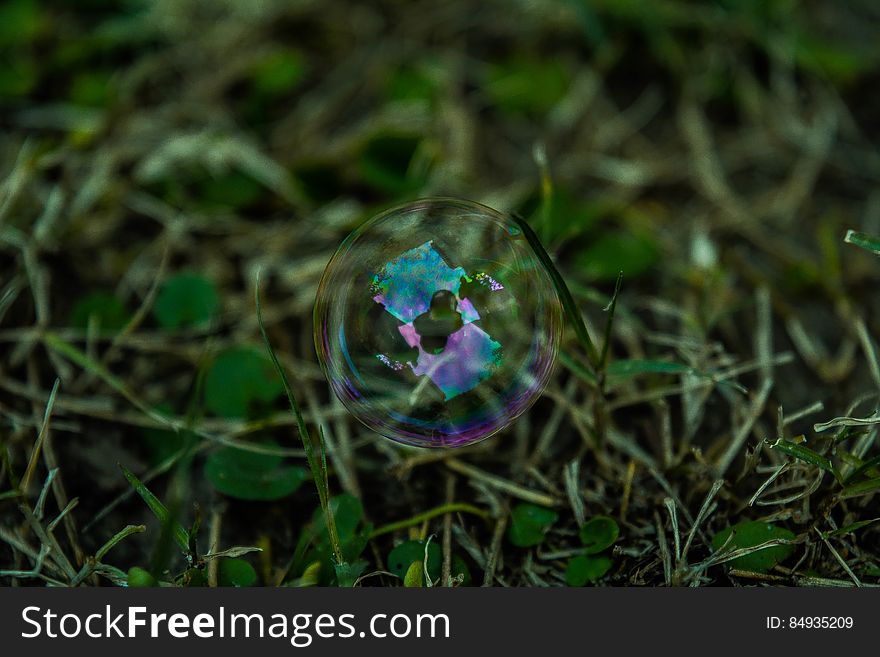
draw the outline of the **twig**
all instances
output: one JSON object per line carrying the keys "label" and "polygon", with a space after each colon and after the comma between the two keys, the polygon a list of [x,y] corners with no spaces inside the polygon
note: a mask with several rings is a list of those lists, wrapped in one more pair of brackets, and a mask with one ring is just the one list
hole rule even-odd
{"label": "twig", "polygon": [[487,512],[473,505],[466,503],[456,502],[442,505],[418,514],[406,519],[388,524],[371,531],[370,538],[372,539],[382,535],[417,525],[438,516],[451,513],[460,512],[470,513],[481,517],[485,519],[490,516]]}
{"label": "twig", "polygon": [[544,506],[555,506],[560,503],[556,498],[528,489],[500,477],[485,472],[473,466],[464,463],[455,458],[449,458],[445,462],[449,468],[467,477],[475,479],[525,501]]}
{"label": "twig", "polygon": [[743,445],[749,436],[755,423],[766,405],[773,383],[772,379],[764,379],[759,391],[752,403],[749,414],[732,439],[728,447],[719,460],[715,469],[715,475],[722,478],[741,450]]}
{"label": "twig", "polygon": [[493,585],[494,578],[503,538],[508,520],[508,514],[504,513],[498,520],[495,527],[491,544],[485,567],[483,583],[482,586],[489,587]]}
{"label": "twig", "polygon": [[821,532],[818,528],[814,528],[824,543],[847,574],[854,583],[856,587],[860,588],[862,587],[862,583],[838,552],[831,544],[826,535]]}
{"label": "twig", "polygon": [[[452,567],[452,514],[448,512],[444,514],[443,523],[442,545],[443,553],[443,557],[441,573],[441,585],[448,587],[452,585],[451,571]],[[449,505],[453,503],[455,490],[455,485],[456,481],[455,476],[450,473],[446,479],[446,504]]]}

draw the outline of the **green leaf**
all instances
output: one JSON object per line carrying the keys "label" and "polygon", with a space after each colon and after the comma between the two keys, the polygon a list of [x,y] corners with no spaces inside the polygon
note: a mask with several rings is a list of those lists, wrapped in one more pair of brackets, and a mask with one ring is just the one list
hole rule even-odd
{"label": "green leaf", "polygon": [[252,71],[252,82],[254,91],[263,96],[274,98],[284,95],[295,88],[303,79],[305,70],[304,57],[299,51],[291,49],[282,49],[271,53],[261,59]]}
{"label": "green leaf", "polygon": [[[347,493],[343,493],[330,499],[328,504],[329,510],[333,517],[339,539],[343,542],[352,538],[356,533],[363,516],[363,507],[361,501],[354,495]],[[322,532],[326,531],[324,516],[321,509],[316,509],[313,519],[313,523],[317,531]]]}
{"label": "green leaf", "polygon": [[880,238],[870,236],[866,234],[850,230],[849,230],[845,238],[845,242],[855,245],[876,255],[880,255]]}
{"label": "green leaf", "polygon": [[218,585],[226,587],[249,587],[254,585],[257,581],[257,573],[250,563],[243,559],[222,559],[219,564],[218,571]]}
{"label": "green leaf", "polygon": [[[387,564],[389,571],[401,579],[405,579],[413,563],[418,562],[422,563],[425,558],[425,541],[409,540],[398,545],[392,549],[387,558]],[[441,576],[442,552],[440,547],[434,540],[428,544],[428,573],[432,580],[436,581]]]}
{"label": "green leaf", "polygon": [[514,58],[506,62],[490,67],[488,78],[484,87],[486,92],[496,106],[503,111],[511,113],[521,113],[537,115],[545,114],[559,103],[568,91],[571,75],[561,61],[553,59]]}
{"label": "green leaf", "polygon": [[360,530],[363,517],[363,507],[361,501],[356,497],[348,493],[343,493],[330,499],[329,506],[334,522],[338,539],[340,543],[343,555],[348,561],[352,561],[361,553],[366,541]]}
{"label": "green leaf", "polygon": [[[602,216],[614,212],[617,206],[617,201],[598,200],[586,202],[576,197],[566,190],[554,188],[551,194],[543,201],[538,193],[533,201],[527,203],[521,212],[525,216],[529,216],[532,224],[540,227],[541,235],[549,242],[554,243],[588,233]],[[537,202],[536,208],[531,207]]]}
{"label": "green leaf", "polygon": [[69,94],[71,102],[75,104],[98,108],[104,108],[112,96],[112,71],[88,70],[76,74],[71,82]]}
{"label": "green leaf", "polygon": [[650,270],[658,260],[659,256],[656,244],[647,237],[621,231],[602,235],[577,255],[576,263],[582,273],[591,280],[602,281],[615,281],[622,270],[625,277],[630,280]]}
{"label": "green leaf", "polygon": [[551,509],[531,504],[518,504],[512,511],[510,525],[508,529],[508,539],[515,545],[519,547],[529,547],[538,545],[542,543],[546,534],[558,518],[558,513]]}
{"label": "green leaf", "polygon": [[[342,563],[348,563],[353,569],[357,564],[357,560],[367,543],[371,527],[362,526],[363,514],[363,506],[358,498],[348,493],[343,493],[328,500],[328,511],[332,519],[339,551],[343,561],[332,564],[334,569]],[[310,540],[314,541],[317,552],[324,558],[330,559],[336,550],[332,545],[326,524],[326,516],[322,507],[314,511],[309,533]]]}
{"label": "green leaf", "polygon": [[168,510],[162,502],[131,472],[124,465],[118,464],[129,483],[141,497],[156,517],[163,525],[167,525],[171,524],[175,540],[184,552],[189,551],[190,543],[190,537],[189,532],[185,529],[176,521],[172,519]]}
{"label": "green leaf", "polygon": [[396,67],[390,73],[385,92],[389,100],[404,101],[427,101],[432,99],[437,90],[439,81],[436,73],[430,69],[430,65],[424,63],[417,66],[408,66]]}
{"label": "green leaf", "polygon": [[205,404],[208,410],[218,416],[230,418],[242,418],[254,415],[277,398],[283,390],[282,383],[270,360],[259,350],[249,347],[233,347],[220,353],[215,359],[208,370],[205,379]]}
{"label": "green leaf", "polygon": [[[149,452],[151,465],[159,465],[176,454],[187,444],[195,444],[198,440],[196,434],[191,431],[184,430],[180,432],[152,427],[142,429],[143,441]],[[156,413],[169,417],[173,415],[173,408],[168,402],[162,401],[153,408]]]}
{"label": "green leaf", "polygon": [[453,579],[460,578],[460,586],[466,586],[470,585],[472,581],[472,577],[468,567],[463,558],[456,554],[453,553],[451,563],[451,572],[450,574]]}
{"label": "green leaf", "polygon": [[186,570],[183,574],[179,576],[177,580],[180,586],[189,588],[200,587],[204,587],[208,585],[205,568],[193,567]]}
{"label": "green leaf", "polygon": [[199,201],[207,207],[222,207],[236,209],[245,208],[252,205],[262,198],[267,192],[265,187],[251,177],[239,171],[232,171],[222,175],[206,177],[199,185]]}
{"label": "green leaf", "polygon": [[93,321],[99,331],[110,332],[115,332],[123,328],[129,320],[129,316],[120,300],[111,293],[103,292],[95,292],[81,298],[74,306],[71,312],[70,319],[71,326],[84,329],[88,328]]}
{"label": "green leaf", "polygon": [[213,283],[200,275],[185,273],[170,278],[163,284],[157,296],[153,310],[159,325],[163,328],[170,330],[192,327],[203,327],[209,323],[219,310],[219,296]]}
{"label": "green leaf", "polygon": [[313,200],[322,203],[326,203],[340,196],[346,189],[344,180],[336,162],[332,161],[318,161],[302,162],[291,171],[299,182],[302,189],[307,196]]}
{"label": "green leaf", "polygon": [[596,516],[587,521],[580,529],[580,538],[586,549],[586,554],[596,554],[605,550],[611,546],[617,540],[619,533],[619,528],[617,523],[613,518],[606,516]]}
{"label": "green leaf", "polygon": [[364,181],[373,188],[391,195],[401,195],[419,189],[426,181],[426,171],[415,171],[413,166],[422,138],[417,135],[395,134],[383,134],[372,138],[366,145],[358,161],[359,171]]}
{"label": "green leaf", "polygon": [[0,46],[19,46],[29,43],[38,36],[47,22],[48,14],[44,12],[40,2],[36,0],[8,0],[0,4]]}
{"label": "green leaf", "polygon": [[[715,535],[712,541],[713,550],[719,551],[733,532],[733,537],[727,545],[725,551],[751,548],[771,540],[777,539],[794,540],[795,534],[788,530],[769,523],[757,521],[744,521],[732,527],[728,527]],[[794,552],[794,546],[783,544],[764,548],[726,562],[730,568],[760,573],[765,573],[789,557]]]}
{"label": "green leaf", "polygon": [[594,582],[601,578],[609,571],[613,564],[611,558],[606,555],[578,555],[570,560],[567,566],[565,576],[565,580],[568,586],[577,587],[582,586],[589,582]]}
{"label": "green leaf", "polygon": [[417,560],[412,562],[406,572],[404,578],[404,587],[411,588],[420,588],[424,586],[424,562],[421,560]]}
{"label": "green leaf", "polygon": [[350,588],[354,586],[358,579],[364,572],[368,565],[367,561],[359,560],[352,563],[344,562],[340,564],[335,564],[334,568],[337,584],[341,587]]}
{"label": "green leaf", "polygon": [[157,586],[157,581],[150,572],[142,568],[136,566],[129,569],[128,574],[128,586],[131,588],[145,588]]}
{"label": "green leaf", "polygon": [[[0,69],[0,98],[23,97],[32,92],[39,82],[40,68],[34,57],[22,52],[14,56],[10,56]],[[2,24],[2,18],[0,18],[0,24]]]}
{"label": "green leaf", "polygon": [[837,43],[819,38],[813,35],[799,32],[793,40],[794,50],[793,55],[797,64],[804,69],[821,77],[826,77],[836,84],[845,84],[850,83],[863,73],[872,67],[872,60],[877,59],[866,52],[852,47],[850,43]]}
{"label": "green leaf", "polygon": [[295,492],[306,478],[306,470],[300,466],[284,464],[281,456],[258,453],[226,446],[209,455],[205,464],[205,476],[218,491],[231,497],[246,500],[274,500],[283,498]]}

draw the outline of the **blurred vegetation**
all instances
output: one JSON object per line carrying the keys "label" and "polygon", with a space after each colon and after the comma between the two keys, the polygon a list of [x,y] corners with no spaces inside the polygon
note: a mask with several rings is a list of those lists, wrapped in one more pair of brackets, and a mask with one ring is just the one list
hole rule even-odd
{"label": "blurred vegetation", "polygon": [[[880,8],[871,0],[527,0],[451,1],[8,0],[0,4],[0,562],[0,583],[16,585],[503,585],[876,585],[880,580],[880,361],[876,347],[880,325],[880,105]],[[592,343],[608,349],[605,357],[584,349],[584,336],[570,329],[552,384],[534,410],[490,441],[450,453],[401,448],[357,425],[330,394],[311,347],[311,308],[318,280],[331,253],[350,230],[384,207],[431,194],[473,199],[524,218],[540,236],[572,293]],[[253,297],[260,271],[265,329],[304,413],[306,432],[298,434],[281,379],[261,341]]]}

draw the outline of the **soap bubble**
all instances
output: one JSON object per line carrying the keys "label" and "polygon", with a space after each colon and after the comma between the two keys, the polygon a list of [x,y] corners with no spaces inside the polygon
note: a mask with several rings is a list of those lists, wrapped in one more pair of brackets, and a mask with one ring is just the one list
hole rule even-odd
{"label": "soap bubble", "polygon": [[316,348],[323,368],[335,394],[356,418],[373,430],[400,443],[425,447],[457,447],[477,442],[500,430],[529,408],[548,383],[563,328],[561,306],[549,274],[515,222],[496,211],[475,203],[449,199],[426,199],[389,210],[365,222],[343,242],[327,266],[318,289],[314,318]]}

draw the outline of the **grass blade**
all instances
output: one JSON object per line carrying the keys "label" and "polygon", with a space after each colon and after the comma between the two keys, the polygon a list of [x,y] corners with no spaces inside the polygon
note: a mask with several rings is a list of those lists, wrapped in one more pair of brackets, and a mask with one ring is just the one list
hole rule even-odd
{"label": "grass blade", "polygon": [[880,523],[880,518],[875,518],[859,521],[858,521],[846,526],[823,534],[824,538],[843,536],[857,531],[866,527]]}
{"label": "grass blade", "polygon": [[541,242],[538,236],[525,220],[515,215],[510,215],[512,220],[516,223],[548,272],[560,298],[565,313],[572,325],[579,340],[583,346],[594,370],[598,370],[600,358],[573,297],[564,279]]}
{"label": "grass blade", "polygon": [[190,545],[190,534],[182,525],[173,519],[167,508],[134,474],[121,464],[119,466],[127,480],[134,489],[141,497],[153,513],[160,521],[164,525],[171,525],[175,540],[184,552],[189,551]]}
{"label": "grass blade", "polygon": [[124,539],[136,533],[142,533],[146,531],[146,525],[128,525],[108,540],[95,554],[95,561],[100,562],[109,551]]}
{"label": "grass blade", "polygon": [[695,373],[693,368],[683,364],[669,361],[634,359],[615,360],[607,366],[607,373],[609,377],[619,377],[621,378],[630,377],[642,374],[676,374]]}
{"label": "grass blade", "polygon": [[770,449],[774,449],[816,466],[825,471],[829,472],[839,480],[841,479],[837,470],[829,458],[814,451],[800,444],[779,438],[776,442],[770,445]]}
{"label": "grass blade", "polygon": [[299,433],[310,469],[315,483],[324,515],[330,541],[337,564],[344,563],[341,546],[332,511],[329,502],[329,486],[323,433],[319,430],[321,458],[316,455],[304,418],[285,371],[276,355],[266,332],[262,317],[259,291],[260,287],[260,277],[258,272],[255,288],[255,301],[258,325],[265,345],[273,365],[282,381],[283,386],[296,421]]}
{"label": "grass blade", "polygon": [[814,431],[818,432],[822,432],[828,429],[842,426],[845,427],[853,427],[870,426],[880,424],[880,412],[876,412],[873,416],[866,418],[858,418],[846,416],[835,418],[829,421],[822,423],[818,423],[814,425]]}
{"label": "grass blade", "polygon": [[856,469],[847,477],[844,483],[848,485],[873,468],[880,466],[880,456],[877,456],[857,465]]}
{"label": "grass blade", "polygon": [[840,495],[841,500],[870,494],[880,491],[880,478],[873,478],[854,484],[845,487]]}
{"label": "grass blade", "polygon": [[60,379],[56,379],[47,402],[43,421],[32,451],[28,464],[20,484],[20,490],[26,494],[37,465],[41,451],[50,423],[52,411],[60,384]]}
{"label": "grass blade", "polygon": [[97,377],[125,398],[148,417],[174,430],[179,429],[168,418],[152,409],[139,399],[123,381],[108,370],[105,366],[91,358],[79,349],[52,333],[45,333],[42,338],[46,346],[60,355],[64,356],[87,372]]}
{"label": "grass blade", "polygon": [[594,373],[590,370],[567,351],[565,349],[561,349],[558,356],[561,363],[570,370],[578,377],[590,385],[595,386],[597,383],[597,379]]}
{"label": "grass blade", "polygon": [[876,255],[880,255],[880,238],[870,236],[864,233],[858,232],[853,230],[849,230],[846,235],[844,241],[859,247]]}
{"label": "grass blade", "polygon": [[601,353],[598,368],[600,372],[604,372],[607,365],[607,360],[610,347],[612,329],[617,302],[622,282],[623,272],[621,271],[617,277],[613,294],[610,303],[606,309],[608,313],[605,328]]}

